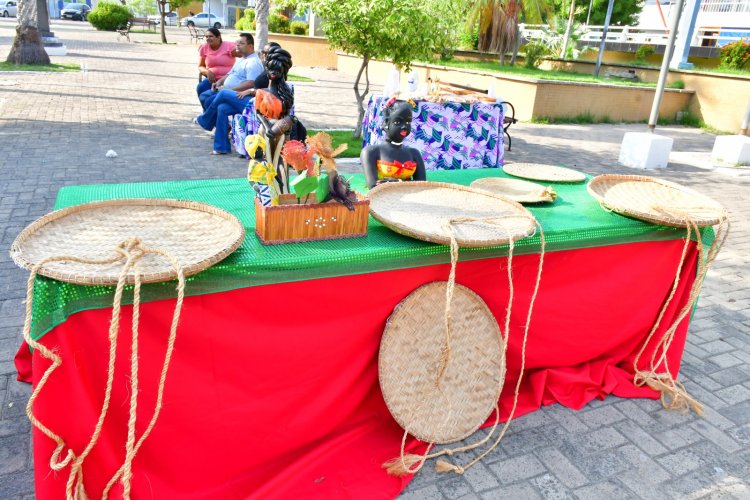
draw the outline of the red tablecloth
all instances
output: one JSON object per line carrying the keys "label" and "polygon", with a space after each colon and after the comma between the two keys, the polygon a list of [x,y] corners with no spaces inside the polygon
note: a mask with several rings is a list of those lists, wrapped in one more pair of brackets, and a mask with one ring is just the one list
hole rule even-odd
{"label": "red tablecloth", "polygon": [[[380,463],[398,455],[402,431],[389,414],[380,393],[377,376],[377,353],[385,321],[397,303],[421,284],[447,279],[448,265],[256,287],[186,298],[159,421],[134,461],[133,498],[393,498],[409,480],[387,476]],[[670,289],[683,244],[680,240],[640,243],[548,253],[529,335],[526,372],[517,415],[521,415],[556,402],[577,410],[591,400],[611,394],[623,397],[657,397],[655,392],[632,385],[632,363]],[[36,415],[80,453],[92,433],[103,398],[107,357],[107,330],[111,310],[92,310],[75,314],[41,339],[63,357],[63,364],[50,379],[35,406]],[[112,406],[101,438],[87,461],[83,477],[88,493],[96,498],[124,458],[129,400],[129,319],[122,322]],[[150,419],[174,301],[169,300],[143,304],[141,314],[140,381],[138,435]],[[508,376],[500,404],[507,415],[518,373],[521,335],[538,261],[536,254],[513,259],[513,272],[516,295],[508,353]],[[481,295],[498,319],[503,317],[507,297],[506,258],[459,263],[456,280]],[[48,463],[54,444],[37,430],[34,434],[37,499],[62,498],[68,469],[51,474]],[[696,254],[694,246],[686,263],[677,295],[662,324],[667,326],[686,299],[695,273]],[[17,358],[20,378],[38,380],[48,363],[34,353],[32,369],[28,348],[22,347]],[[677,371],[688,327],[687,319],[680,327],[669,354],[669,367]],[[422,444],[410,440],[410,449],[419,449]]]}

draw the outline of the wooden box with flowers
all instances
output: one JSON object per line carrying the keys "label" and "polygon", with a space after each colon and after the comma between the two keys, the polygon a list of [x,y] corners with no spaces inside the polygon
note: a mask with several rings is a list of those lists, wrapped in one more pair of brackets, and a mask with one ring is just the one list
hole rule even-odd
{"label": "wooden box with flowers", "polygon": [[[320,133],[307,139],[305,144],[299,141],[288,141],[275,147],[281,154],[271,155],[265,138],[259,135],[249,136],[246,141],[246,148],[251,157],[248,172],[248,178],[257,194],[255,198],[256,224],[256,233],[262,244],[275,244],[366,236],[369,216],[369,198],[352,191],[347,180],[337,172],[334,158],[346,148],[345,144],[333,149],[329,134]],[[264,149],[264,158],[274,158],[270,161],[255,159],[257,149]],[[291,175],[292,170],[296,171],[296,177]]]}

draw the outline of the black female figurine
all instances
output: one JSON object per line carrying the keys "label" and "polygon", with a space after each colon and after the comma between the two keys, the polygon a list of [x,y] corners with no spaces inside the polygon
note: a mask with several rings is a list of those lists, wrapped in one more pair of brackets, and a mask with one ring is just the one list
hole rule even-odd
{"label": "black female figurine", "polygon": [[371,188],[383,182],[406,180],[426,180],[425,166],[421,154],[417,149],[403,145],[403,141],[410,134],[413,114],[411,103],[404,101],[398,101],[394,97],[386,103],[383,112],[383,119],[382,128],[387,139],[383,142],[365,147],[361,153],[360,158],[368,187]]}

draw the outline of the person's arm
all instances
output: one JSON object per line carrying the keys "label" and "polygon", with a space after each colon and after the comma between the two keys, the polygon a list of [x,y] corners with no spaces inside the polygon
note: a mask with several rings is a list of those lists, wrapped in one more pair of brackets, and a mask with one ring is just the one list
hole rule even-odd
{"label": "person's arm", "polygon": [[253,80],[247,80],[242,83],[230,89],[239,93],[240,92],[255,88],[255,81]]}
{"label": "person's arm", "polygon": [[371,145],[362,149],[360,156],[361,163],[365,176],[367,186],[371,189],[378,183],[377,167],[377,161],[379,154],[379,152],[376,145]]}
{"label": "person's arm", "polygon": [[201,57],[199,63],[199,73],[207,78],[212,84],[217,81],[215,74],[207,68],[206,63],[205,57]]}
{"label": "person's arm", "polygon": [[426,181],[426,170],[423,159],[418,149],[412,148],[412,156],[417,165],[417,167],[412,177],[413,180],[418,181]]}

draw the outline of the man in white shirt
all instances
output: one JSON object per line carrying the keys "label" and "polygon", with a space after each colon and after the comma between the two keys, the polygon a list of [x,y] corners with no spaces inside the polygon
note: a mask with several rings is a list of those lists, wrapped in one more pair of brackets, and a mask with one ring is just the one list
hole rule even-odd
{"label": "man in white shirt", "polygon": [[254,41],[252,35],[248,33],[241,33],[237,45],[237,51],[244,56],[237,60],[228,74],[214,83],[211,90],[202,93],[199,97],[206,110],[194,120],[198,124],[203,128],[210,131],[216,128],[214,136],[214,149],[212,154],[225,154],[230,152],[231,146],[228,139],[228,133],[229,129],[228,116],[242,112],[251,96],[239,97],[238,92],[254,88],[256,79],[265,72],[261,60],[254,52]]}

